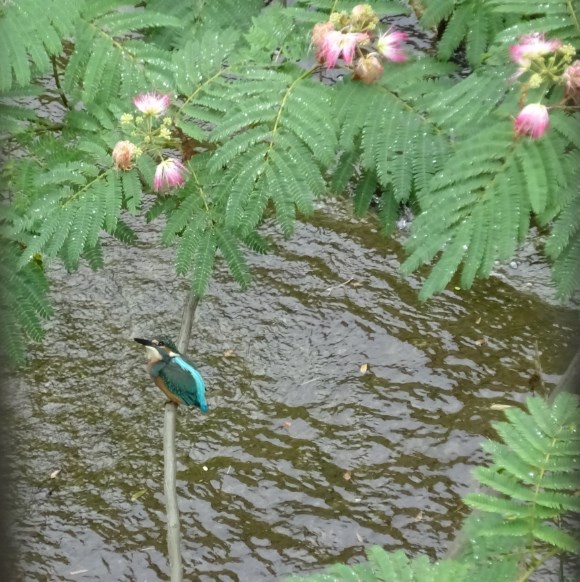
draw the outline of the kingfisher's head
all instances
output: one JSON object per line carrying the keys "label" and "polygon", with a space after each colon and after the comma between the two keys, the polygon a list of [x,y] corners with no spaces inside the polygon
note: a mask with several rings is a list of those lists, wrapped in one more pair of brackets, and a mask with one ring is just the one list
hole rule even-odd
{"label": "kingfisher's head", "polygon": [[148,339],[138,338],[134,338],[135,341],[145,346],[148,356],[148,360],[151,362],[165,360],[170,357],[172,357],[179,353],[175,343],[170,338],[164,337],[157,338]]}

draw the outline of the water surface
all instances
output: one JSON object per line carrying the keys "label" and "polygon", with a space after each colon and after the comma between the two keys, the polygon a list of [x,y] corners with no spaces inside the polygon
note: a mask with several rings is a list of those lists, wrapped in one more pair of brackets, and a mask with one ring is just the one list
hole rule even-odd
{"label": "water surface", "polygon": [[[256,285],[242,293],[221,265],[197,313],[189,353],[206,379],[210,413],[180,409],[177,430],[178,484],[186,580],[271,580],[326,564],[360,558],[371,543],[435,558],[442,556],[466,512],[459,499],[472,487],[470,469],[485,458],[479,448],[482,438],[494,435],[489,422],[503,416],[489,406],[523,401],[528,394],[537,342],[546,390],[556,382],[571,357],[578,329],[577,314],[552,300],[546,267],[528,244],[518,266],[502,268],[503,276],[478,283],[473,291],[449,290],[425,304],[418,303],[419,278],[403,279],[397,271],[403,257],[399,243],[378,237],[372,218],[355,222],[338,201],[320,209],[315,219],[298,223],[296,236],[288,242],[278,237],[273,255],[251,258]],[[18,485],[15,533],[21,545],[20,565],[28,581],[105,580],[151,582],[167,580],[163,478],[162,435],[164,397],[146,376],[144,350],[130,338],[162,333],[177,336],[188,283],[174,275],[172,250],[160,247],[160,229],[134,219],[141,241],[131,249],[111,240],[106,241],[107,269],[94,273],[84,266],[71,276],[56,264],[51,270],[56,317],[49,323],[46,341],[32,350],[30,365],[13,384],[14,434],[19,446],[14,478]]]}

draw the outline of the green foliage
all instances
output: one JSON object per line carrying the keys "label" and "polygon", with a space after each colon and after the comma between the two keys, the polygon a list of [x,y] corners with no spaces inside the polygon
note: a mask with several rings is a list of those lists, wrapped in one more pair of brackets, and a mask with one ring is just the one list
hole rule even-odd
{"label": "green foliage", "polygon": [[[562,203],[563,209],[554,223],[552,233],[546,245],[546,253],[554,262],[553,274],[561,298],[569,298],[580,289],[580,244],[580,189],[578,185],[580,181],[580,155],[577,150],[574,155],[570,157],[571,161],[576,167],[576,171],[573,175],[568,188],[563,190]],[[567,128],[574,132],[575,128]]]}
{"label": "green foliage", "polygon": [[497,31],[496,41],[503,43],[516,40],[520,35],[527,34],[531,32],[541,31],[550,37],[559,37],[562,41],[571,43],[578,49],[580,45],[578,18],[580,9],[576,3],[569,0],[552,0],[542,3],[531,3],[524,0],[489,0],[486,4],[496,15],[503,15],[510,18],[510,26],[506,26],[504,30]]}
{"label": "green foliage", "polygon": [[30,123],[37,123],[41,122],[35,112],[19,104],[20,99],[38,98],[42,92],[41,87],[29,86],[21,88],[15,88],[11,90],[0,93],[0,136],[6,136],[11,135],[15,136],[26,131]]}
{"label": "green foliage", "polygon": [[63,88],[69,96],[69,100],[75,103],[81,101],[86,105],[95,102],[106,103],[118,97],[129,99],[147,86],[158,86],[171,83],[170,53],[143,41],[135,33],[152,28],[163,27],[181,28],[181,22],[176,18],[163,13],[145,9],[126,9],[126,3],[119,0],[110,0],[96,3],[88,3],[77,23],[74,35],[75,40],[74,49],[67,63],[63,80]]}
{"label": "green foliage", "polygon": [[[362,3],[355,0],[297,0],[297,4],[304,7],[318,10],[326,16],[333,10],[336,12],[344,11],[349,12],[355,6]],[[384,16],[408,14],[408,8],[403,2],[384,0],[369,0],[364,4],[370,4],[378,15]]]}
{"label": "green foliage", "polygon": [[[422,264],[430,263],[440,251],[440,256],[421,290],[420,297],[424,299],[444,289],[462,262],[461,286],[468,289],[476,278],[489,276],[495,260],[506,260],[511,256],[528,231],[531,212],[543,222],[557,214],[561,208],[561,191],[571,183],[574,169],[573,157],[564,155],[570,144],[567,137],[557,131],[548,132],[541,140],[513,139],[511,127],[500,119],[494,123],[488,118],[488,128],[464,139],[460,148],[447,158],[440,171],[430,181],[427,188],[418,192],[422,213],[413,224],[413,236],[407,241],[406,248],[411,254],[402,267],[409,274]],[[555,117],[565,113],[555,112]],[[569,122],[576,123],[575,117]]]}
{"label": "green foliage", "polygon": [[[45,165],[39,165],[34,158],[24,160],[9,170],[9,184],[17,199],[5,230],[8,236],[26,246],[27,252],[22,254],[17,264],[19,268],[25,266],[35,254],[41,254],[46,262],[59,256],[69,269],[75,269],[84,253],[94,258],[94,250],[99,244],[99,237],[102,229],[125,242],[132,242],[135,238],[131,229],[118,218],[123,208],[136,208],[136,197],[140,197],[140,187],[136,169],[122,175],[110,166],[109,156],[95,135],[91,142],[79,142],[76,147],[48,137],[38,142],[30,149],[36,158],[45,160]],[[108,167],[99,168],[98,160],[104,161]]]}
{"label": "green foliage", "polygon": [[447,61],[464,42],[467,60],[472,67],[479,66],[488,48],[497,33],[506,26],[506,16],[494,10],[491,3],[478,0],[425,0],[426,8],[421,18],[422,25],[428,28],[444,24],[442,33],[438,47],[438,57]]}
{"label": "green foliage", "polygon": [[[0,133],[8,151],[16,151],[5,168],[3,187],[9,208],[3,218],[4,237],[26,249],[12,264],[23,270],[37,254],[47,263],[57,258],[72,270],[84,259],[94,269],[105,263],[100,238],[104,231],[129,244],[137,238],[123,219],[124,213],[139,214],[148,206],[147,219],[165,218],[163,243],[175,246],[177,273],[191,278],[194,294],[205,293],[215,266],[223,262],[243,288],[250,283],[246,252],[266,252],[269,243],[260,234],[264,220],[273,216],[284,235],[292,235],[297,218],[312,213],[317,199],[332,193],[348,193],[355,214],[377,213],[382,234],[393,233],[401,206],[411,205],[418,215],[406,245],[409,256],[402,269],[409,274],[425,264],[432,269],[421,292],[422,300],[443,289],[459,270],[461,287],[469,288],[477,277],[487,277],[495,260],[508,260],[528,232],[532,220],[553,230],[545,251],[554,262],[554,278],[563,297],[571,297],[579,287],[578,159],[580,116],[569,109],[550,110],[551,129],[538,141],[512,135],[513,117],[520,108],[514,63],[509,62],[508,47],[523,33],[539,30],[580,48],[577,5],[564,0],[535,5],[523,0],[427,0],[410,6],[424,6],[419,23],[426,28],[440,27],[436,60],[407,47],[410,58],[404,63],[385,62],[381,80],[366,86],[344,68],[338,78],[315,62],[310,29],[336,11],[351,11],[357,0],[302,0],[292,3],[237,0],[183,2],[102,0],[91,2],[23,0],[3,3],[0,12]],[[133,96],[148,90],[171,94],[171,141],[162,153],[147,146],[131,170],[114,169],[110,153],[119,140],[139,138],[139,131],[128,134],[119,117],[133,111]],[[186,185],[149,204],[158,157],[177,156],[179,149],[188,166]],[[394,16],[410,13],[405,3],[373,1],[383,30],[398,23]],[[467,74],[450,61],[463,50],[473,71]],[[40,94],[51,96],[51,118],[37,112]],[[552,96],[530,91],[529,99],[565,99],[561,87]]]}
{"label": "green foliage", "polygon": [[0,347],[4,360],[16,365],[22,364],[25,360],[27,340],[40,340],[43,335],[42,322],[53,314],[47,298],[48,285],[41,265],[35,260],[28,262],[24,268],[17,270],[16,266],[22,251],[18,246],[3,239],[0,251],[0,274],[3,285],[0,297],[0,307],[2,315],[0,322]]}
{"label": "green foliage", "polygon": [[[218,3],[210,0],[201,0],[194,2],[173,2],[169,3],[165,0],[148,0],[146,4],[149,10],[176,18],[182,24],[178,30],[174,26],[162,27],[149,31],[148,40],[166,50],[179,50],[189,42],[199,40],[202,35],[210,36],[227,32],[237,37],[240,31],[250,27],[253,18],[259,15],[264,6],[263,0],[222,0]],[[202,57],[194,55],[191,61],[191,66],[197,66]],[[211,56],[215,58],[220,53],[215,53]]]}
{"label": "green foliage", "polygon": [[183,109],[185,122],[198,127],[211,118],[214,128],[208,133],[208,140],[217,150],[207,162],[207,169],[216,185],[212,200],[222,208],[223,214],[218,218],[230,232],[243,239],[249,235],[260,222],[268,204],[272,202],[279,223],[286,234],[292,233],[296,211],[307,214],[312,211],[314,199],[325,192],[324,167],[333,162],[336,149],[336,126],[326,113],[330,105],[330,98],[318,90],[317,85],[303,74],[291,73],[276,69],[239,68],[235,74],[235,82],[226,74],[215,80]]}
{"label": "green foliage", "polygon": [[505,536],[523,538],[527,544],[538,543],[551,546],[560,551],[580,553],[580,539],[563,530],[556,521],[567,512],[580,513],[580,499],[575,495],[580,475],[580,440],[578,436],[578,421],[579,403],[577,397],[564,393],[559,395],[551,406],[539,397],[529,398],[527,403],[529,414],[516,407],[505,410],[508,422],[494,422],[494,427],[504,442],[487,441],[483,448],[492,455],[492,465],[488,467],[479,467],[474,472],[477,479],[497,494],[478,493],[470,494],[464,499],[467,504],[481,511],[499,514],[503,519],[496,523],[486,524],[478,529],[477,536]]}
{"label": "green foliage", "polygon": [[[344,157],[360,150],[360,162],[365,171],[354,201],[356,214],[361,214],[368,209],[373,193],[369,188],[373,178],[386,191],[392,192],[398,202],[407,202],[412,194],[424,189],[431,177],[439,168],[449,148],[449,137],[424,114],[422,105],[417,106],[425,96],[436,90],[432,79],[450,71],[449,66],[425,59],[398,67],[384,77],[373,92],[357,81],[348,81],[336,87],[333,108],[337,113],[337,120],[340,128],[339,145]],[[383,222],[383,228],[392,229],[394,214],[389,213],[380,216],[389,222]],[[344,171],[341,161],[335,170],[340,173]]]}
{"label": "green foliage", "polygon": [[84,5],[84,1],[68,0],[19,0],[17,1],[4,2],[0,14],[0,53],[3,59],[0,69],[0,93],[9,90],[15,86],[23,87],[30,84],[34,76],[45,73],[50,67],[50,57],[61,52],[63,45],[63,39],[72,36],[81,11]]}
{"label": "green foliage", "polygon": [[288,582],[384,582],[447,582],[451,580],[467,580],[468,567],[457,562],[445,560],[432,564],[427,557],[423,556],[410,560],[406,556],[403,551],[387,552],[376,545],[367,550],[368,562],[352,566],[340,564],[329,567],[326,572],[305,577],[289,577]]}

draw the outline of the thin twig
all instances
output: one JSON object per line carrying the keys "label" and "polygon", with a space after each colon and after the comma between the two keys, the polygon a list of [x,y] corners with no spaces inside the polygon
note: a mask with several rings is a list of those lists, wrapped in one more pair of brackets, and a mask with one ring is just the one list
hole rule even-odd
{"label": "thin twig", "polygon": [[61,100],[66,109],[71,109],[67,98],[62,88],[58,71],[56,56],[52,56],[51,60],[54,80]]}
{"label": "thin twig", "polygon": [[[164,483],[167,520],[167,536],[168,552],[171,575],[171,582],[183,582],[183,570],[181,552],[181,542],[180,521],[176,490],[176,465],[175,442],[177,406],[169,401],[165,406],[164,425],[164,464],[165,468]],[[179,337],[177,342],[178,352],[185,353],[188,347],[195,311],[200,300],[189,291],[184,309]]]}
{"label": "thin twig", "polygon": [[351,277],[346,281],[340,284],[333,286],[329,287],[326,291],[327,295],[330,295],[334,289],[336,289],[347,285],[354,280],[354,277]]}

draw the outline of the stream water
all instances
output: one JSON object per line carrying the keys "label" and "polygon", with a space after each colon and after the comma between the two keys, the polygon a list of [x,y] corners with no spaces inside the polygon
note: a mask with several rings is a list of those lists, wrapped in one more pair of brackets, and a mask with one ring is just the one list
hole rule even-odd
{"label": "stream water", "polygon": [[[547,271],[529,244],[518,266],[479,284],[470,292],[451,289],[423,305],[417,301],[420,278],[403,279],[397,272],[403,255],[399,242],[380,239],[371,220],[353,220],[340,202],[332,202],[309,221],[299,223],[293,240],[278,239],[273,255],[251,258],[256,285],[242,293],[222,265],[197,311],[189,353],[206,379],[210,412],[205,417],[197,410],[179,409],[177,430],[178,486],[186,580],[253,581],[270,580],[335,562],[362,558],[366,546],[377,544],[416,555],[442,556],[466,512],[460,497],[472,488],[471,468],[485,459],[479,443],[494,434],[489,422],[503,416],[490,406],[525,401],[538,349],[547,392],[570,360],[579,328],[577,313],[552,301]],[[140,242],[131,248],[106,240],[107,269],[94,273],[84,266],[72,276],[56,265],[50,269],[55,312],[44,343],[33,348],[29,366],[12,382],[13,434],[18,444],[13,476],[17,487],[14,531],[25,581],[167,581],[162,442],[163,396],[146,375],[144,350],[131,337],[178,333],[188,283],[174,276],[173,251],[160,246],[160,229],[134,219]],[[521,279],[512,286],[510,270]]]}

